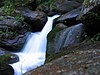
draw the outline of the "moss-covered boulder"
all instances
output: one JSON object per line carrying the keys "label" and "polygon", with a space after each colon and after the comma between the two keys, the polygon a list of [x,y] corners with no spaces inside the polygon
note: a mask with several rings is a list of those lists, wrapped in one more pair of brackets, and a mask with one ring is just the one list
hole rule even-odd
{"label": "moss-covered boulder", "polygon": [[17,55],[13,54],[10,54],[12,53],[2,48],[0,48],[0,63],[2,63],[11,64],[19,61],[19,59]]}
{"label": "moss-covered boulder", "polygon": [[5,55],[0,55],[0,62],[2,63],[11,64],[19,61],[19,59],[17,55],[13,54],[3,54]]}
{"label": "moss-covered boulder", "polygon": [[62,29],[56,29],[59,27],[56,26],[53,30],[53,32],[52,30],[48,37],[47,52],[47,57],[51,55],[51,57],[53,53],[54,54],[60,52],[61,52],[61,48],[68,47],[68,46],[76,44],[82,42],[84,39],[83,35],[84,31],[84,25],[80,23],[81,24],[78,24],[74,26],[66,28],[66,27]]}
{"label": "moss-covered boulder", "polygon": [[79,18],[80,18],[82,22],[85,26],[86,27],[86,31],[87,35],[92,36],[93,36],[98,33],[100,33],[100,24],[99,26],[100,22],[100,10],[99,12],[100,8],[100,0],[94,0],[88,1],[90,0],[85,0],[83,4],[82,10],[81,10]]}
{"label": "moss-covered boulder", "polygon": [[47,55],[46,53],[47,57],[55,53],[55,48],[54,50],[55,46],[55,38],[58,32],[60,32],[60,31],[65,29],[66,27],[67,29],[67,26],[61,23],[59,23],[59,25],[58,23],[48,35],[47,38],[48,39],[47,44]]}

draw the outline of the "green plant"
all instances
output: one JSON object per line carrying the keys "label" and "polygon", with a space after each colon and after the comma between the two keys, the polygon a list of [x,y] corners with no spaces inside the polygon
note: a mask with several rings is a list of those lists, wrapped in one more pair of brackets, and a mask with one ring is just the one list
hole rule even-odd
{"label": "green plant", "polygon": [[6,55],[1,55],[0,58],[0,62],[5,63],[9,63],[9,60],[11,55],[9,54],[4,54]]}
{"label": "green plant", "polygon": [[100,33],[96,33],[98,34],[94,35],[93,39],[92,37],[91,39],[93,42],[98,41],[100,41]]}
{"label": "green plant", "polygon": [[5,0],[5,3],[3,7],[2,6],[3,10],[3,13],[6,15],[10,15],[14,12],[15,8],[14,10],[15,7],[13,3],[7,0],[6,2]]}
{"label": "green plant", "polygon": [[50,1],[46,1],[42,4],[48,5],[49,7],[54,9],[55,8],[57,7],[53,4],[56,0],[48,0]]}
{"label": "green plant", "polygon": [[25,18],[21,15],[16,15],[15,17],[17,21],[23,21],[24,19]]}

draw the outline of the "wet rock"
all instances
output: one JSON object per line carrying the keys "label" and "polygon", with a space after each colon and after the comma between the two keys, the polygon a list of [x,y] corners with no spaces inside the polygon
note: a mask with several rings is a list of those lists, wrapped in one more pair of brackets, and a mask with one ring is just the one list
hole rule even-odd
{"label": "wet rock", "polygon": [[62,23],[58,23],[56,26],[61,30],[65,29],[66,28],[68,27],[66,25]]}
{"label": "wet rock", "polygon": [[76,24],[80,23],[80,21],[75,19],[78,17],[76,16],[79,16],[81,8],[82,7],[78,7],[78,8],[68,12],[69,13],[64,14],[59,18],[57,20],[58,24],[59,22],[62,23],[63,23],[67,26],[75,25]]}
{"label": "wet rock", "polygon": [[13,17],[9,16],[0,16],[0,47],[2,47],[8,50],[14,50],[12,51],[20,50],[25,42],[26,39],[29,33],[28,33],[30,29],[30,28],[31,27],[26,24],[22,22],[20,22]]}
{"label": "wet rock", "polygon": [[8,53],[10,52],[2,48],[0,48],[0,55],[3,55]]}
{"label": "wet rock", "polygon": [[74,26],[68,28],[58,33],[55,38],[55,47],[54,48],[55,52],[59,52],[60,49],[64,47],[68,47],[70,45],[76,44],[82,42],[83,40],[84,26],[84,25],[80,23],[81,24],[78,24]]}
{"label": "wet rock", "polygon": [[82,4],[80,2],[73,0],[56,0],[54,1],[49,2],[51,1],[49,1],[43,5],[43,4],[38,6],[36,9],[36,10],[43,11],[47,14],[50,15],[59,14],[57,13],[62,14],[68,12],[76,8],[77,8]]}
{"label": "wet rock", "polygon": [[67,47],[62,48],[60,52],[53,54],[52,55],[47,57],[46,59],[46,63],[47,63],[62,56],[67,55],[67,54],[81,51],[86,51],[92,49],[100,49],[100,45],[99,47],[100,43],[100,41],[96,41],[94,42],[91,40],[87,40],[89,41],[84,41],[80,43],[72,45],[71,45]]}
{"label": "wet rock", "polygon": [[47,57],[53,54],[60,52],[61,48],[68,47],[68,46],[76,44],[82,42],[84,39],[83,32],[84,34],[84,25],[80,23],[80,24],[70,27],[59,28],[59,26],[55,27],[51,32],[51,34],[50,32],[48,36],[47,49]]}
{"label": "wet rock", "polygon": [[45,13],[43,12],[37,11],[33,11],[27,8],[20,8],[16,10],[18,11],[17,12],[21,13],[24,17],[26,19],[24,21],[31,26],[31,30],[32,32],[41,31],[45,24],[47,20],[47,17]]}
{"label": "wet rock", "polygon": [[0,75],[14,75],[14,69],[9,65],[4,63],[0,63]]}
{"label": "wet rock", "polygon": [[30,33],[25,33],[27,34],[17,36],[13,39],[5,39],[0,41],[1,42],[0,46],[10,51],[12,51],[17,52],[21,50],[24,45],[29,34]]}
{"label": "wet rock", "polygon": [[100,67],[100,49],[89,49],[91,50],[82,51],[71,53],[67,55],[61,57],[53,61],[48,63],[43,66],[37,68],[24,74],[25,75],[99,75],[100,71],[99,69]]}
{"label": "wet rock", "polygon": [[2,63],[11,64],[19,61],[19,57],[17,55],[13,54],[10,54],[12,53],[2,48],[0,48],[0,63]]}
{"label": "wet rock", "polygon": [[100,24],[99,26],[100,22],[100,18],[99,20],[100,16],[100,13],[99,15],[100,11],[99,12],[100,8],[100,1],[96,0],[95,1],[91,0],[91,2],[89,1],[85,2],[87,1],[84,1],[82,10],[78,18],[80,18],[82,22],[85,26],[86,27],[86,31],[87,35],[92,37],[98,33],[100,33]]}
{"label": "wet rock", "polygon": [[47,38],[47,55],[46,53],[47,57],[55,53],[54,46],[55,48],[55,38],[58,32],[61,32],[59,31],[63,30],[67,28],[67,26],[61,23],[60,23],[56,25],[48,35]]}
{"label": "wet rock", "polygon": [[81,4],[75,1],[64,0],[62,1],[63,0],[58,0],[58,1],[54,3],[57,7],[57,10],[62,13],[65,13],[74,9],[80,6]]}
{"label": "wet rock", "polygon": [[7,54],[0,55],[0,62],[8,64],[11,64],[19,61],[19,57],[17,55],[13,54],[9,54],[11,53]]}
{"label": "wet rock", "polygon": [[88,12],[96,6],[98,6],[100,3],[100,1],[98,0],[94,0],[88,1],[90,0],[84,0],[83,5],[82,3],[82,8],[80,14],[78,18],[79,20],[82,16],[82,15],[86,14]]}

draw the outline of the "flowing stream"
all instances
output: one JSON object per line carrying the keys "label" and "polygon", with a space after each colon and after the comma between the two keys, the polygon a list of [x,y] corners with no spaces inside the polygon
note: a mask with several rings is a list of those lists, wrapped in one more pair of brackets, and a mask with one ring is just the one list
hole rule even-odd
{"label": "flowing stream", "polygon": [[14,69],[14,73],[15,71],[14,75],[21,75],[26,72],[35,68],[44,64],[45,60],[46,50],[47,38],[47,34],[52,30],[53,20],[58,17],[60,16],[58,15],[56,15],[52,17],[48,17],[48,20],[41,32],[32,33],[30,34],[24,47],[21,51],[22,52],[15,53],[13,54],[17,54],[19,58],[20,61],[16,63],[12,64],[10,64]]}

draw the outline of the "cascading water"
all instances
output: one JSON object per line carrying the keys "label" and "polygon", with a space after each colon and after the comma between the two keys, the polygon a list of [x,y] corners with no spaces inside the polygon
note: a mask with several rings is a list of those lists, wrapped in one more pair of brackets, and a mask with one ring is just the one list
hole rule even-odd
{"label": "cascading water", "polygon": [[46,50],[47,36],[47,35],[52,29],[53,20],[58,17],[60,16],[58,15],[56,15],[52,17],[48,17],[48,20],[46,24],[42,30],[41,32],[31,33],[28,38],[27,41],[26,45],[24,47],[21,52],[17,53],[13,53],[16,54],[19,56],[20,61],[16,63],[12,64],[10,64],[14,69],[15,72],[14,75],[21,75],[26,72],[37,67],[38,66],[40,66],[44,64],[45,60]]}

